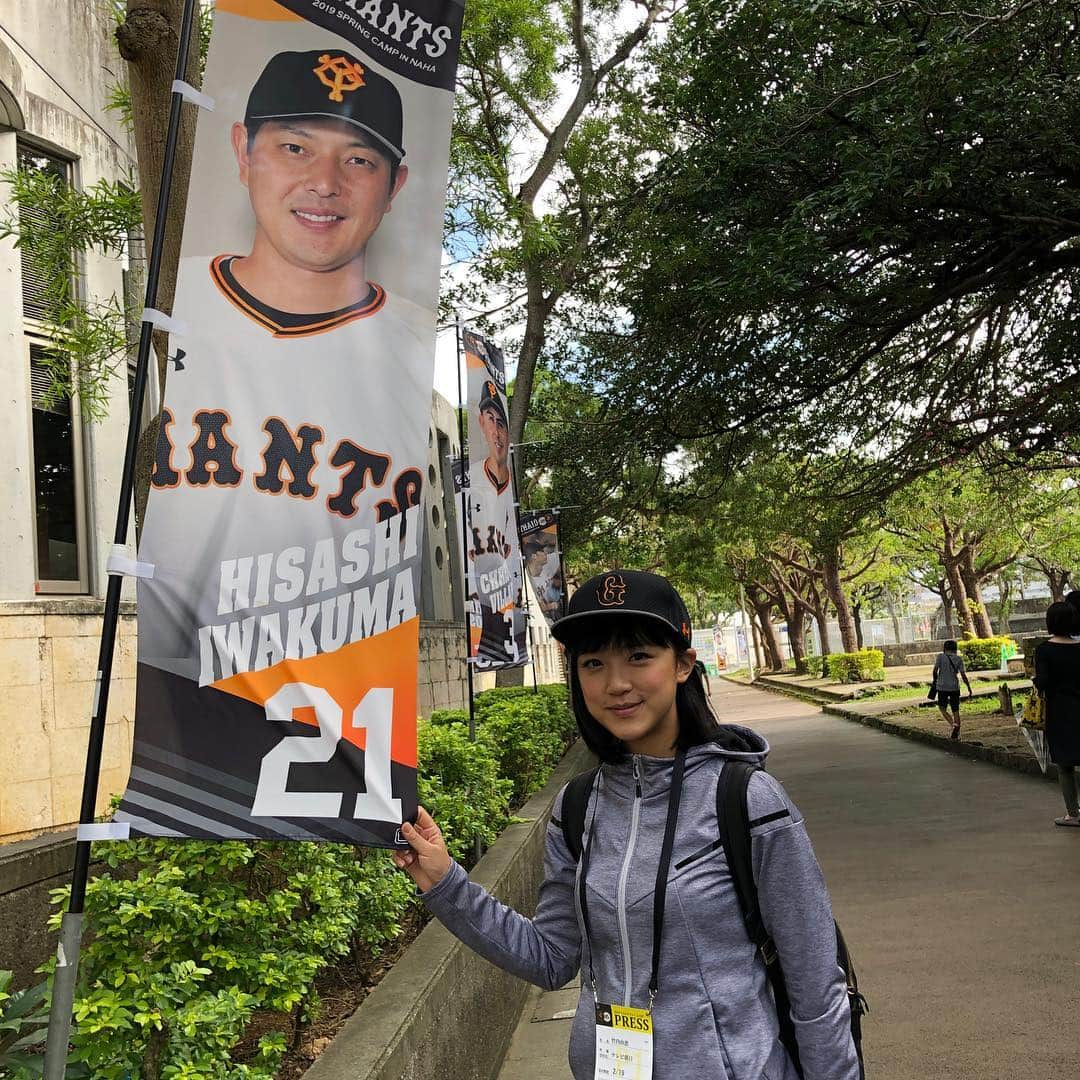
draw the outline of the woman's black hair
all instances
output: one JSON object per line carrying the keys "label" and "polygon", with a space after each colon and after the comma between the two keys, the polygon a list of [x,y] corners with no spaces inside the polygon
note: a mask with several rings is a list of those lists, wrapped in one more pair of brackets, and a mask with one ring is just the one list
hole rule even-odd
{"label": "woman's black hair", "polygon": [[[566,642],[572,708],[582,737],[589,748],[605,763],[614,763],[623,759],[627,752],[625,746],[593,717],[586,706],[577,671],[577,660],[582,655],[607,648],[624,649],[647,645],[673,648],[678,656],[687,649],[675,636],[674,632],[658,619],[598,615],[581,621]],[[728,731],[719,724],[709,707],[700,672],[695,668],[686,680],[677,686],[676,701],[679,729],[676,747],[685,749],[708,742],[731,743],[733,749],[750,749],[737,734]]]}
{"label": "woman's black hair", "polygon": [[1080,632],[1080,620],[1077,609],[1074,605],[1065,601],[1051,603],[1046,612],[1046,627],[1051,635],[1068,637]]}
{"label": "woman's black hair", "polygon": [[1071,590],[1065,597],[1065,602],[1069,604],[1080,614],[1080,590]]}

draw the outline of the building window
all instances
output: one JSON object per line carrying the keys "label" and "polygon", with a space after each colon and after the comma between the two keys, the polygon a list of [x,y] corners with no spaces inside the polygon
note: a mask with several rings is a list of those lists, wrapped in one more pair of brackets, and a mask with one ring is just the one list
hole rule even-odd
{"label": "building window", "polygon": [[[21,252],[24,336],[31,394],[33,470],[33,493],[37,591],[41,593],[80,593],[88,590],[81,426],[77,402],[47,394],[51,384],[50,365],[55,366],[55,355],[44,324],[49,319],[43,269],[36,265],[33,253],[23,248]],[[70,163],[43,150],[20,143],[18,150],[19,168],[46,171],[70,183]],[[21,207],[19,213],[40,218],[35,224],[46,224],[47,208]]]}

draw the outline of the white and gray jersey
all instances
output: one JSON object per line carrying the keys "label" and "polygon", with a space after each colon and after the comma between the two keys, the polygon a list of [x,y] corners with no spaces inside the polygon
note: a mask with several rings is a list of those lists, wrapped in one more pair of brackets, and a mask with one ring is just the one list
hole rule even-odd
{"label": "white and gray jersey", "polygon": [[[324,315],[286,316],[262,306],[236,287],[228,256],[182,260],[173,316],[184,328],[169,341],[182,363],[169,373],[165,411],[140,546],[140,560],[154,565],[154,577],[139,581],[140,661],[203,684],[231,673],[206,668],[205,628],[237,624],[241,633],[243,616],[279,613],[282,637],[288,635],[287,614],[352,589],[387,590],[386,608],[403,567],[412,566],[415,597],[421,513],[408,516],[414,534],[405,537],[405,517],[400,517],[391,544],[378,525],[419,504],[427,456],[428,412],[415,404],[431,397],[434,315],[373,285],[362,302]],[[339,633],[316,615],[296,631],[328,642]],[[368,616],[372,633],[386,628],[386,610]]]}

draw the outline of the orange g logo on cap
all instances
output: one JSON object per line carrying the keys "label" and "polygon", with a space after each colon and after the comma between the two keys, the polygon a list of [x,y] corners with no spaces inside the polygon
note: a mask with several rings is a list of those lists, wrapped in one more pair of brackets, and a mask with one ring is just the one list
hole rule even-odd
{"label": "orange g logo on cap", "polygon": [[604,606],[618,606],[623,604],[626,589],[626,585],[621,575],[611,574],[604,578],[598,593],[598,602]]}
{"label": "orange g logo on cap", "polygon": [[365,71],[360,64],[349,60],[343,54],[332,58],[328,53],[319,56],[319,65],[314,68],[313,72],[323,84],[330,89],[329,100],[341,103],[344,99],[344,92],[351,92],[365,85],[363,77]]}

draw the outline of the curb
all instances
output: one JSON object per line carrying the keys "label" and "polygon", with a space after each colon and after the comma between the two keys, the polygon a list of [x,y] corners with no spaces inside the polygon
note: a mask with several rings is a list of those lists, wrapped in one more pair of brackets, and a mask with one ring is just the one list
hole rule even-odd
{"label": "curb", "polygon": [[930,745],[958,756],[991,764],[1057,782],[1057,769],[1051,761],[1044,775],[1033,755],[1016,753],[1003,749],[973,744],[917,729],[877,716],[864,714],[838,704],[814,699],[795,690],[755,681],[754,687],[784,696],[794,698],[822,709],[822,711],[887,733]]}
{"label": "curb", "polygon": [[[461,943],[436,921],[431,921],[338,1033],[331,1044],[304,1075],[305,1080],[491,1080],[498,1074],[525,1001],[528,984],[487,962]],[[595,762],[584,742],[579,740],[565,754],[546,786],[517,811],[516,818],[477,864],[470,876],[505,904],[531,914],[543,873],[544,834],[554,801],[562,787],[573,776]]]}

